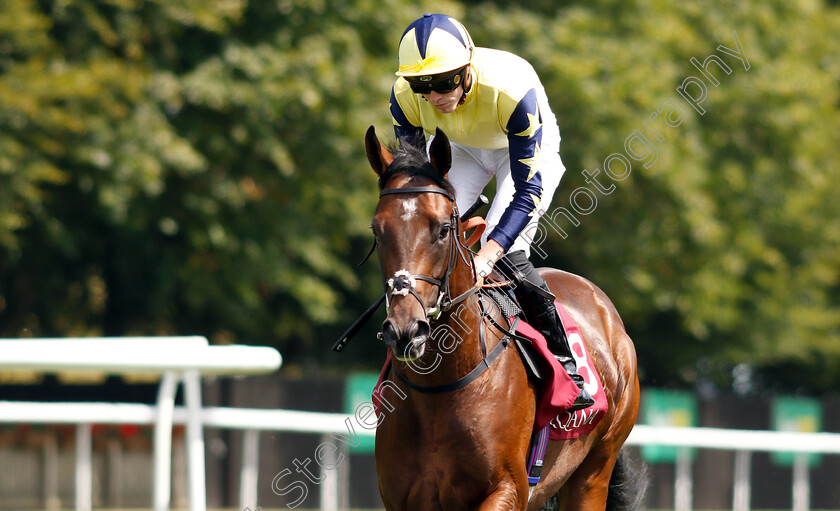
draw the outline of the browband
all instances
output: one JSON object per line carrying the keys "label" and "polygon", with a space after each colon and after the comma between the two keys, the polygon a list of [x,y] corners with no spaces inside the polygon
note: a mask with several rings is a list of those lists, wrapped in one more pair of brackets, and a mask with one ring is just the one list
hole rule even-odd
{"label": "browband", "polygon": [[456,201],[454,198],[449,192],[444,189],[436,187],[407,187],[405,188],[399,188],[382,190],[380,193],[380,198],[384,195],[410,193],[437,193],[445,196],[452,202]]}

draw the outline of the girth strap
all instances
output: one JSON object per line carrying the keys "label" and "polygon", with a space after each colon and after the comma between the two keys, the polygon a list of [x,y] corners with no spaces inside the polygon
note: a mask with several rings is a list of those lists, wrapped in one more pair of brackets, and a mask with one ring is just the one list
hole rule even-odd
{"label": "girth strap", "polygon": [[528,475],[528,484],[532,487],[538,484],[540,480],[549,438],[550,428],[550,424],[544,427],[541,431],[537,432],[532,435],[531,446],[530,452],[526,468]]}

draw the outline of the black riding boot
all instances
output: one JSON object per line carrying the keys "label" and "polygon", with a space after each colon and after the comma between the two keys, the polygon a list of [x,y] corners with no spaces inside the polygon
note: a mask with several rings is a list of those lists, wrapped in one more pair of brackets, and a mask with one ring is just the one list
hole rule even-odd
{"label": "black riding boot", "polygon": [[586,408],[594,404],[594,400],[584,388],[584,378],[577,372],[575,360],[573,356],[560,318],[553,301],[521,282],[525,279],[548,292],[548,286],[522,251],[516,251],[504,256],[496,265],[505,275],[516,283],[515,294],[529,323],[545,337],[549,349],[581,391],[569,411],[573,411]]}
{"label": "black riding boot", "polygon": [[549,349],[581,391],[569,411],[573,411],[586,408],[594,404],[594,400],[584,388],[585,379],[577,372],[575,360],[573,356],[560,318],[552,301],[521,284],[515,291],[529,323],[545,337]]}

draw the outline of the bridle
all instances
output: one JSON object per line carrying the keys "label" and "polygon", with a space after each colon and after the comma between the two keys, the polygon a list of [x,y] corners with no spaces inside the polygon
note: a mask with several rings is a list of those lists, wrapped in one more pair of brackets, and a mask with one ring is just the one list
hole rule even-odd
{"label": "bridle", "polygon": [[[385,281],[386,290],[385,294],[386,314],[390,309],[390,303],[393,296],[405,296],[410,293],[418,300],[423,308],[427,318],[435,320],[445,311],[460,303],[479,290],[479,286],[474,286],[452,299],[449,286],[451,274],[455,267],[458,253],[468,265],[472,267],[472,252],[458,240],[459,233],[457,228],[459,216],[455,199],[447,190],[438,187],[424,186],[422,187],[410,187],[387,189],[380,192],[380,200],[384,195],[418,193],[435,193],[445,196],[450,202],[452,206],[452,211],[450,215],[450,243],[447,267],[444,274],[441,278],[436,278],[425,275],[412,274],[407,270],[399,270]],[[415,289],[417,279],[438,287],[439,293],[434,305],[428,308]]]}
{"label": "bridle", "polygon": [[[332,351],[341,352],[352,338],[376,312],[387,299],[389,307],[392,295],[398,293],[403,295],[410,292],[417,298],[424,310],[427,320],[431,314],[433,319],[437,319],[442,312],[462,302],[479,290],[478,281],[472,260],[473,255],[468,246],[454,237],[459,236],[457,228],[459,219],[455,200],[451,194],[442,188],[426,186],[424,187],[411,187],[390,189],[380,192],[380,200],[383,195],[406,193],[438,193],[448,198],[453,208],[449,225],[450,229],[450,251],[447,269],[443,277],[438,279],[422,275],[412,275],[406,270],[400,271],[385,281],[386,292],[361,315],[341,336],[333,345]],[[472,269],[475,284],[472,288],[453,299],[449,291],[449,280],[456,261],[455,250]],[[439,287],[439,295],[434,306],[428,308],[414,289],[417,278]],[[464,214],[463,220],[489,202],[482,194],[478,199]],[[379,248],[375,237],[373,243],[367,254],[356,266],[361,266]],[[383,338],[380,331],[378,337]]]}
{"label": "bridle", "polygon": [[[380,198],[385,195],[415,193],[435,193],[443,195],[449,199],[452,205],[452,212],[450,216],[450,247],[447,268],[443,276],[439,279],[423,275],[415,275],[405,270],[400,270],[386,280],[386,291],[384,297],[387,312],[393,295],[405,296],[410,293],[419,301],[425,312],[426,318],[437,319],[441,313],[461,303],[481,289],[475,274],[475,268],[472,261],[473,255],[469,249],[460,239],[460,234],[457,228],[459,217],[455,200],[452,194],[441,188],[425,186],[388,189],[380,192]],[[505,350],[511,343],[518,319],[511,325],[513,330],[504,329],[496,323],[484,308],[480,293],[478,304],[482,318],[488,317],[492,324],[506,334],[489,353],[487,350],[485,336],[485,321],[480,321],[478,332],[482,359],[470,372],[454,381],[445,384],[428,386],[415,383],[404,375],[394,365],[389,368],[400,381],[415,391],[428,394],[451,392],[465,387],[482,375]],[[455,298],[451,297],[449,286],[451,275],[457,261],[458,253],[472,269],[475,284]],[[417,279],[439,287],[439,294],[434,306],[427,308],[421,297],[414,289]],[[382,339],[381,331],[377,336]]]}

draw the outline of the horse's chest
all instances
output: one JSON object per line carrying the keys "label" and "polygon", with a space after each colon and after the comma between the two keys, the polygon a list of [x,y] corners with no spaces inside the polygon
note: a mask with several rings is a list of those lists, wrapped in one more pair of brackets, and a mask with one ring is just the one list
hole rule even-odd
{"label": "horse's chest", "polygon": [[524,480],[525,456],[532,426],[534,402],[524,372],[519,365],[517,373],[507,370],[508,357],[502,357],[492,372],[485,374],[481,380],[465,391],[443,395],[420,396],[414,395],[398,404],[393,412],[387,415],[377,431],[377,468],[383,500],[389,510],[440,511],[474,509],[500,489],[516,487],[515,481]]}
{"label": "horse's chest", "polygon": [[486,442],[479,427],[460,429],[456,435],[450,429],[448,434],[434,428],[417,432],[410,445],[405,445],[399,457],[391,458],[388,466],[380,466],[380,479],[396,502],[405,502],[405,507],[397,505],[393,509],[426,510],[459,510],[468,509],[491,493],[498,478],[495,456],[487,451]]}
{"label": "horse's chest", "polygon": [[491,482],[494,478],[484,465],[477,460],[467,461],[468,456],[455,456],[439,452],[429,452],[427,456],[413,456],[417,468],[412,478],[404,479],[402,491],[396,492],[402,495],[406,506],[396,508],[416,511],[460,511],[474,507],[476,503],[484,500],[493,490]]}

